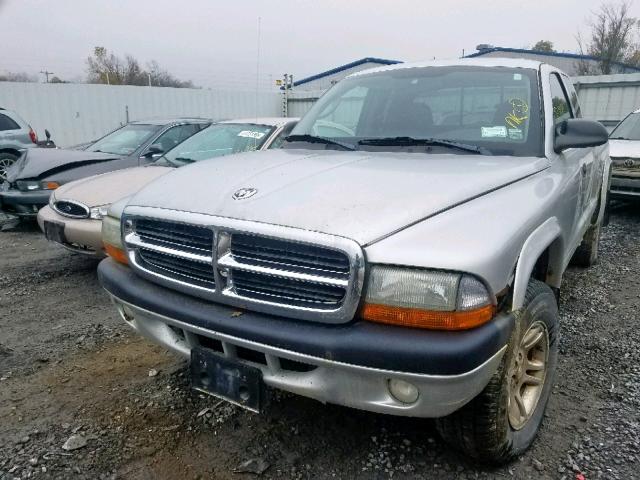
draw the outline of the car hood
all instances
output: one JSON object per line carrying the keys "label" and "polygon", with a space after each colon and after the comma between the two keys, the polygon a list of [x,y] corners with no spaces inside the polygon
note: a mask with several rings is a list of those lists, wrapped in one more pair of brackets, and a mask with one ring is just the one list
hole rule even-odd
{"label": "car hood", "polygon": [[609,143],[610,157],[615,158],[640,158],[640,141],[632,140],[610,140]]}
{"label": "car hood", "polygon": [[142,167],[137,167],[119,170],[74,181],[59,187],[55,192],[56,199],[74,200],[90,207],[100,206],[114,203],[122,198],[132,195],[156,178],[170,172],[174,168],[152,165]]}
{"label": "car hood", "polygon": [[[548,167],[549,162],[546,158],[501,157],[473,155],[372,152],[319,151],[285,149],[236,155],[202,162],[178,169],[170,175],[159,178],[132,197],[129,205],[156,207],[283,225],[348,237],[365,245],[468,200],[536,173]],[[258,190],[254,195],[243,200],[233,199],[233,193],[242,188],[252,188]],[[487,214],[499,214],[499,209],[509,207],[503,204]]]}
{"label": "car hood", "polygon": [[121,156],[117,155],[98,152],[90,152],[74,150],[60,149],[33,148],[27,150],[13,166],[7,171],[7,177],[10,183],[21,179],[32,179],[43,178],[54,173],[77,167],[86,164],[108,161],[121,158]]}

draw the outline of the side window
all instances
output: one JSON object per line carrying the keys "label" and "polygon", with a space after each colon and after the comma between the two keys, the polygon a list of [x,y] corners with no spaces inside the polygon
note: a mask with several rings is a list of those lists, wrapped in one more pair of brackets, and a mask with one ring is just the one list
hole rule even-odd
{"label": "side window", "polygon": [[16,130],[20,129],[19,125],[12,119],[4,114],[0,114],[0,131],[12,130]]}
{"label": "side window", "polygon": [[562,75],[562,79],[570,98],[572,110],[575,118],[582,118],[581,109],[579,103],[579,99],[576,91],[573,84],[572,80],[566,75]]}
{"label": "side window", "polygon": [[553,115],[554,121],[554,125],[557,125],[570,118],[573,118],[572,110],[568,99],[559,77],[557,74],[553,73],[550,76],[550,89],[552,100]]}
{"label": "side window", "polygon": [[195,124],[186,124],[184,125],[180,125],[173,127],[166,131],[153,141],[152,143],[161,145],[164,152],[167,152],[195,133],[199,130],[199,126]]}
{"label": "side window", "polygon": [[281,131],[268,148],[271,149],[276,149],[280,148],[283,144],[285,139],[291,132],[293,128],[296,124],[295,122],[291,122]]}

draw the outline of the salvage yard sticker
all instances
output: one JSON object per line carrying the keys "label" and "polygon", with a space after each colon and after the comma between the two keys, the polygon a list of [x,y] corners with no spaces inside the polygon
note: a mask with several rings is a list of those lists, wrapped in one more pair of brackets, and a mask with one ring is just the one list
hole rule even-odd
{"label": "salvage yard sticker", "polygon": [[260,139],[264,137],[266,133],[251,131],[242,131],[236,136],[241,137],[245,137],[249,138]]}
{"label": "salvage yard sticker", "polygon": [[481,127],[481,136],[484,138],[507,138],[507,128],[504,126],[494,126],[492,127]]}

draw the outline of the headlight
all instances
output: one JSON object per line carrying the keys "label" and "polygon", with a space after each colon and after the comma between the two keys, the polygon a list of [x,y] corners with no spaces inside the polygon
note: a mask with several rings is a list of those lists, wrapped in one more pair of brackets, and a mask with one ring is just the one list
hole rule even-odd
{"label": "headlight", "polygon": [[29,181],[21,180],[17,180],[16,184],[19,190],[24,191],[47,190],[53,190],[57,189],[60,185],[56,182],[48,181],[35,181],[27,180]]}
{"label": "headlight", "polygon": [[493,318],[495,311],[492,298],[484,284],[474,277],[466,274],[380,265],[371,265],[362,317],[370,321],[411,327],[446,330],[461,330],[477,327]]}
{"label": "headlight", "polygon": [[98,220],[102,219],[107,216],[109,205],[101,205],[103,206],[94,207],[90,209],[90,218]]}
{"label": "headlight", "polygon": [[121,227],[121,223],[120,219],[110,216],[105,216],[102,220],[102,239],[105,250],[106,253],[115,260],[124,264],[128,264],[128,259],[122,244]]}
{"label": "headlight", "polygon": [[120,220],[116,218],[109,216],[105,216],[102,220],[102,237],[103,243],[111,245],[121,249],[123,248],[121,237],[121,227]]}

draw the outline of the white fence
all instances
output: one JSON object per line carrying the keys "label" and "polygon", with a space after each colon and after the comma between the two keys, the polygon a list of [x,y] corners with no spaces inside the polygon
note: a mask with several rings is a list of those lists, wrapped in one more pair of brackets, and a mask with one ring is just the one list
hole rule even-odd
{"label": "white fence", "polygon": [[118,86],[83,84],[51,84],[0,82],[0,106],[18,112],[36,131],[40,139],[44,139],[44,128],[48,129],[57,145],[68,146],[89,141],[99,137],[130,120],[164,117],[191,116],[218,119],[263,116],[280,116],[282,112],[282,95],[277,92],[260,92],[257,96],[255,91],[163,88],[159,87]]}

